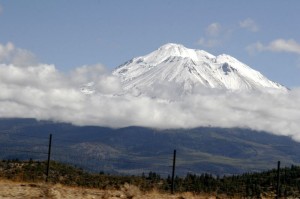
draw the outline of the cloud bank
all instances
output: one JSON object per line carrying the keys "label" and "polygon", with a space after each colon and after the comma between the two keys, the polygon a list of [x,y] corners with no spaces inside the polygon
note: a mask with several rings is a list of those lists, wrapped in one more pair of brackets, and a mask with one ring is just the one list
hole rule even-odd
{"label": "cloud bank", "polygon": [[[289,92],[232,92],[221,90],[199,89],[188,95],[176,99],[176,88],[168,85],[153,90],[164,95],[160,98],[153,98],[145,96],[136,96],[132,94],[122,94],[119,80],[108,72],[102,65],[86,66],[77,68],[68,74],[64,74],[57,70],[54,65],[42,64],[31,66],[20,66],[10,63],[1,63],[0,68],[0,117],[9,117],[32,118],[72,123],[76,125],[92,125],[113,127],[140,126],[159,128],[190,128],[203,126],[251,128],[257,130],[264,130],[274,134],[290,136],[294,139],[300,141],[300,89],[294,89]],[[81,92],[82,85],[94,81],[95,93],[88,95]]]}

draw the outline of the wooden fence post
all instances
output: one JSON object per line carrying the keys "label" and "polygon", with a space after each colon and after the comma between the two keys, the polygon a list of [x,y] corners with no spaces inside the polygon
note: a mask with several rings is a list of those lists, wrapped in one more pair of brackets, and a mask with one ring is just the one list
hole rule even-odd
{"label": "wooden fence post", "polygon": [[49,173],[50,163],[51,150],[52,140],[52,134],[50,134],[49,139],[48,155],[47,165],[46,176],[46,182],[48,182]]}
{"label": "wooden fence post", "polygon": [[276,199],[279,199],[280,195],[280,161],[278,161],[277,170],[277,186],[276,195]]}
{"label": "wooden fence post", "polygon": [[175,184],[174,185],[175,171],[176,157],[176,150],[174,150],[173,157],[173,162],[172,173],[172,177],[171,190],[171,194],[174,194],[174,190]]}

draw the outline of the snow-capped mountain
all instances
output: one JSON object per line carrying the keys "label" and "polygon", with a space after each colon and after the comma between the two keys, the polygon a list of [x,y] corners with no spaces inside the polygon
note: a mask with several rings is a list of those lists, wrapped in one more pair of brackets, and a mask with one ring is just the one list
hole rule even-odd
{"label": "snow-capped mountain", "polygon": [[113,71],[113,74],[121,79],[122,84],[124,91],[130,91],[135,90],[141,93],[149,94],[155,89],[163,87],[169,87],[176,88],[179,93],[187,93],[192,92],[195,88],[200,87],[226,89],[233,90],[254,90],[273,89],[286,90],[285,87],[268,79],[259,72],[251,68],[233,57],[224,54],[217,56],[215,56],[202,50],[190,49],[179,44],[169,43],[161,47],[148,55],[137,57],[123,64]]}

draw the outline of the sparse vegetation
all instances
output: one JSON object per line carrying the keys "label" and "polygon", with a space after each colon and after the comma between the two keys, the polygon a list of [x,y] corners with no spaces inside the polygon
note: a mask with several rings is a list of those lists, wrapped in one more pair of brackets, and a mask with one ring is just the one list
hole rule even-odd
{"label": "sparse vegetation", "polygon": [[[137,193],[145,193],[155,190],[161,193],[170,193],[171,177],[163,178],[159,175],[153,172],[139,176],[121,176],[106,174],[102,172],[98,174],[89,173],[79,168],[56,162],[51,162],[51,167],[49,179],[50,184],[60,184],[75,187],[96,188],[102,190],[122,190],[127,193],[128,198],[132,198]],[[184,193],[189,192],[197,195],[225,195],[229,197],[240,197],[263,198],[275,196],[276,180],[276,169],[258,173],[248,173],[240,175],[232,176],[215,177],[209,174],[196,175],[192,174],[188,174],[184,177],[175,177],[176,193]],[[45,181],[46,176],[45,174],[46,166],[45,162],[34,161],[2,160],[0,163],[0,178],[16,181],[41,183]],[[280,196],[285,197],[290,197],[294,198],[300,195],[300,167],[296,166],[281,169],[280,174],[281,181],[280,192]],[[129,192],[132,190],[135,194]]]}

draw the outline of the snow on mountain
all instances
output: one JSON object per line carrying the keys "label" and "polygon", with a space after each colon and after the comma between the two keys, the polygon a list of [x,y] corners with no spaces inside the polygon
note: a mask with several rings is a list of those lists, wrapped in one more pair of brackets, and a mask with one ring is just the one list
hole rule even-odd
{"label": "snow on mountain", "polygon": [[134,58],[115,69],[112,74],[119,77],[122,83],[123,88],[125,92],[131,92],[135,90],[141,94],[151,94],[155,88],[156,89],[166,86],[166,88],[176,88],[178,93],[190,93],[198,87],[213,88],[235,90],[264,90],[266,89],[287,90],[285,87],[268,79],[258,72],[233,57],[224,54],[217,56],[208,53],[202,50],[189,49],[179,44],[170,43],[160,47],[159,49],[147,55]]}

